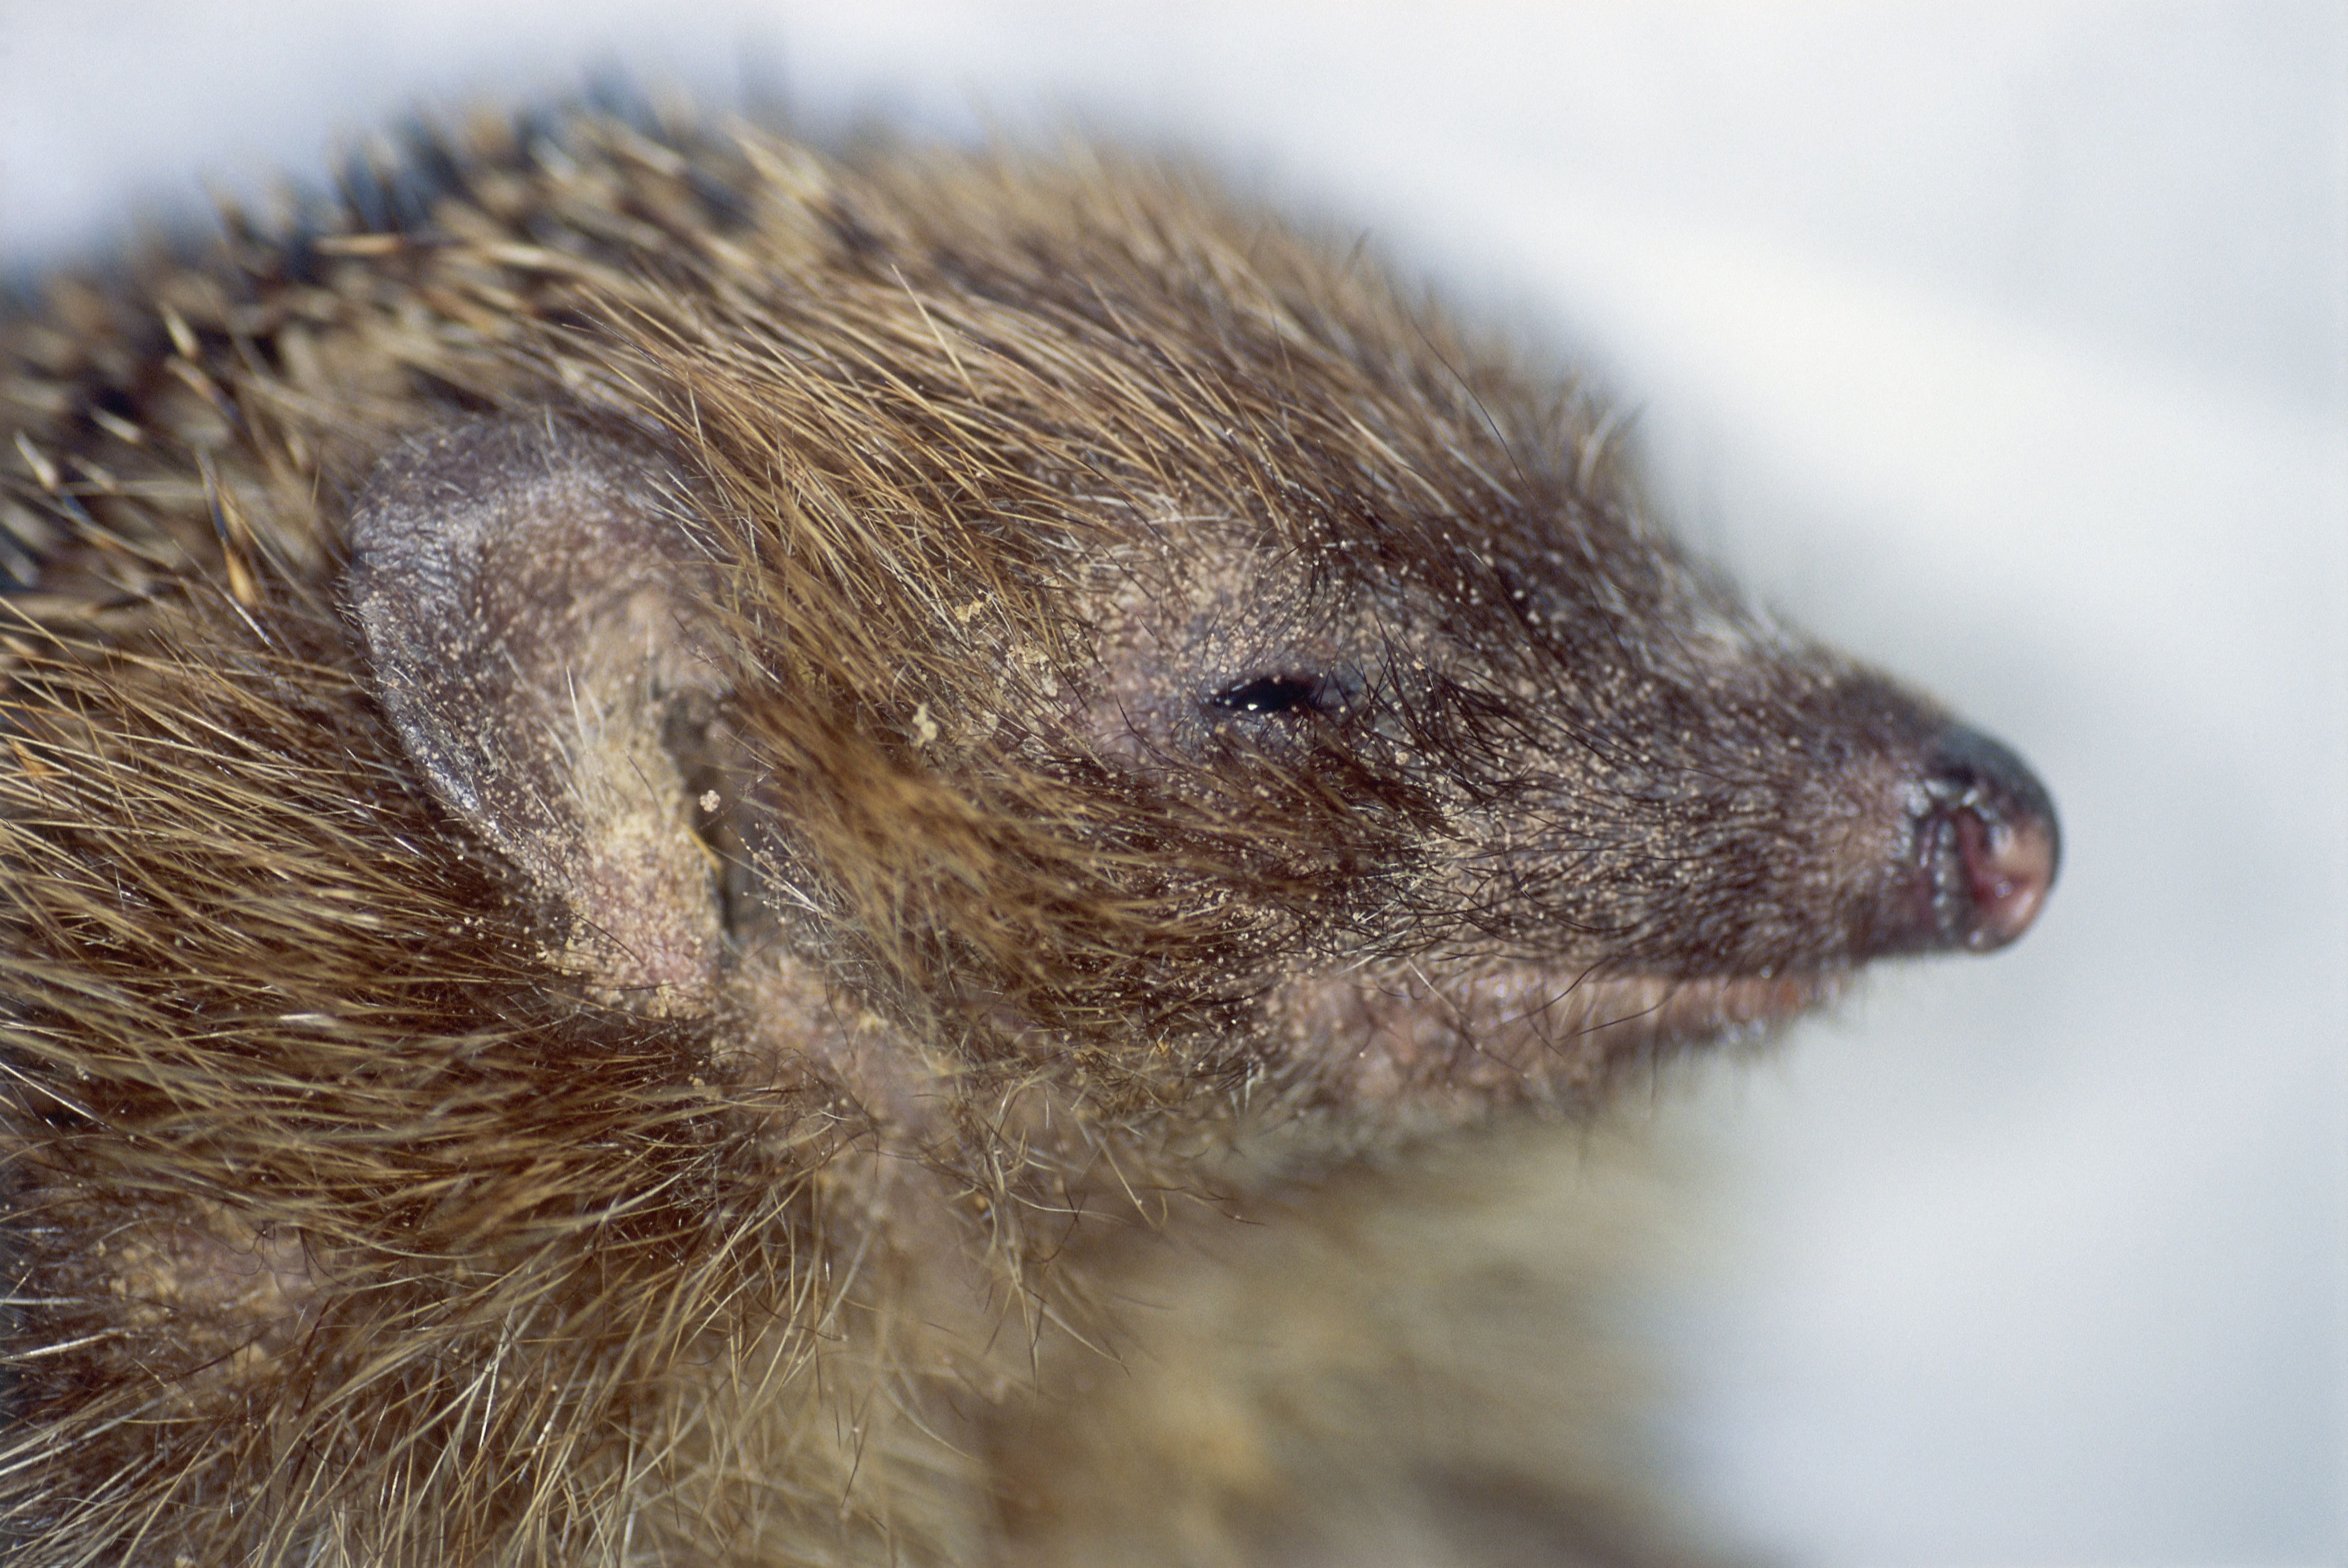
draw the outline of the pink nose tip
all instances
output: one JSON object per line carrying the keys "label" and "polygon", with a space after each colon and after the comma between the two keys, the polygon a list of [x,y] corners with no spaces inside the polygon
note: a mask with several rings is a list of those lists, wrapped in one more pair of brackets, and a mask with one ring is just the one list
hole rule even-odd
{"label": "pink nose tip", "polygon": [[1917,890],[1935,945],[1988,952],[2017,938],[2035,919],[2055,879],[2060,861],[2060,830],[2050,796],[2032,771],[2010,749],[1974,730],[1955,726],[1936,738],[1922,757],[1921,805],[1915,822]]}

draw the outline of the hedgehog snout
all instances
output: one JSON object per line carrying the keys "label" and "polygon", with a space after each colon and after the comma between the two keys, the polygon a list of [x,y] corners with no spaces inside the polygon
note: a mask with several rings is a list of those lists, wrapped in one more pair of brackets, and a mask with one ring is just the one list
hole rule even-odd
{"label": "hedgehog snout", "polygon": [[2026,764],[2002,743],[1965,725],[1952,725],[1926,743],[1918,760],[1918,786],[1911,794],[1913,877],[1909,886],[1914,903],[1910,950],[1993,950],[2016,939],[2033,924],[2055,879],[2060,861],[2060,826],[2048,792]]}

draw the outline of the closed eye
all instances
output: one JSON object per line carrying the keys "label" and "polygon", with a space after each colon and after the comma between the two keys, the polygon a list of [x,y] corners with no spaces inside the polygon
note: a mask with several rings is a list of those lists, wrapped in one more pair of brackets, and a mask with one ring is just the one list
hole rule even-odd
{"label": "closed eye", "polygon": [[1318,677],[1286,675],[1260,677],[1223,691],[1210,700],[1213,706],[1230,712],[1254,714],[1278,713],[1296,710],[1316,710],[1323,705],[1327,683]]}

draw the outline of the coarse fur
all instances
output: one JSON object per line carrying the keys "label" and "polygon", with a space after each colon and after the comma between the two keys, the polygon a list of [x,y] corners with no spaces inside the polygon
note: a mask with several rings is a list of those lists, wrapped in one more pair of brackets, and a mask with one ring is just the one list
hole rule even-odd
{"label": "coarse fur", "polygon": [[1607,1207],[1578,1236],[1525,1236],[1526,1192],[1580,1182],[1608,1088],[1683,1044],[1764,1030],[1879,955],[1956,943],[1947,875],[1978,849],[1916,850],[1943,713],[1748,612],[1650,523],[1593,407],[1400,292],[1361,256],[1295,233],[1182,169],[1093,153],[816,152],[752,128],[588,114],[473,123],[353,168],[340,200],[46,288],[0,326],[8,598],[0,702],[0,1028],[5,1030],[14,1416],[0,1442],[0,1514],[25,1564],[1663,1561],[1689,1548],[1640,1480],[1634,1377],[1599,1337]]}

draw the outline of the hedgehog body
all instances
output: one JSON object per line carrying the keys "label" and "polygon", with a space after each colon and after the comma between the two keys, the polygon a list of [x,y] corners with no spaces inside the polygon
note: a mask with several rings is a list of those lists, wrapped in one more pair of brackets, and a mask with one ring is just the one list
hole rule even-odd
{"label": "hedgehog body", "polygon": [[0,665],[0,986],[15,1314],[0,1511],[26,1564],[1657,1561],[1673,1527],[1641,1498],[1623,1377],[1584,1322],[1601,1245],[1519,1235],[1528,1190],[1563,1180],[1610,1086],[1678,1047],[1766,1030],[1881,955],[2000,944],[2025,926],[2054,874],[2052,811],[2012,755],[1887,681],[1758,618],[1671,545],[1608,450],[1601,413],[1401,295],[1373,269],[1166,169],[1104,158],[882,152],[843,163],[773,137],[584,118],[441,136],[306,228],[228,221],[219,251],[61,279],[0,328],[16,466],[0,480],[19,569]]}

